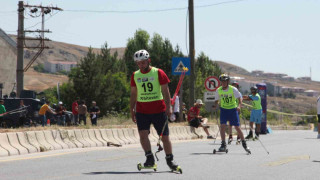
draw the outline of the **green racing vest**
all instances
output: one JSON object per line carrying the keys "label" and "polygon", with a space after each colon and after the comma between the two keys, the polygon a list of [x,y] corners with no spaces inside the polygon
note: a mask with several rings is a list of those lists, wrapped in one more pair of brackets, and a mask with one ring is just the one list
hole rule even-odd
{"label": "green racing vest", "polygon": [[261,98],[259,94],[257,92],[255,96],[259,97],[258,98],[258,100],[252,100],[252,105],[253,107],[251,108],[257,110],[262,109],[261,102]]}
{"label": "green racing vest", "polygon": [[217,91],[218,91],[218,93],[220,100],[220,107],[226,109],[233,109],[237,107],[237,102],[233,92],[233,89],[231,85],[228,86],[228,90],[226,93],[222,88],[222,86],[219,87]]}
{"label": "green racing vest", "polygon": [[134,80],[136,84],[137,90],[137,101],[140,102],[149,102],[161,100],[163,99],[160,83],[158,77],[158,68],[152,67],[152,68],[148,73],[144,74],[139,71],[141,70],[136,71],[134,74]]}

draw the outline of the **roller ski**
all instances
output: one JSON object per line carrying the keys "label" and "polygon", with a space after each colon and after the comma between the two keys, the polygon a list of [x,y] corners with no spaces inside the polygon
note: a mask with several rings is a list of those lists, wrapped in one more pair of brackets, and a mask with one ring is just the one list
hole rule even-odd
{"label": "roller ski", "polygon": [[155,164],[154,156],[153,156],[152,152],[147,152],[145,156],[147,157],[145,158],[147,158],[145,163],[143,165],[140,163],[137,164],[137,168],[140,172],[141,170],[142,169],[154,169],[152,170],[157,171],[157,164]]}
{"label": "roller ski", "polygon": [[225,140],[224,142],[223,140],[220,147],[217,151],[216,149],[213,150],[213,154],[216,154],[218,152],[223,152],[228,153],[228,149],[227,148]]}
{"label": "roller ski", "polygon": [[251,154],[251,152],[249,148],[249,146],[248,148],[245,140],[242,140],[242,145],[245,150],[248,154]]}
{"label": "roller ski", "polygon": [[241,142],[241,140],[239,136],[237,136],[236,146],[237,144],[238,146]]}
{"label": "roller ski", "polygon": [[174,172],[182,174],[182,170],[180,166],[176,164],[176,163],[173,159],[173,155],[169,155],[164,158],[166,158],[167,164],[171,170],[171,172]]}
{"label": "roller ski", "polygon": [[230,145],[232,143],[233,139],[232,135],[230,135],[228,139],[228,144]]}

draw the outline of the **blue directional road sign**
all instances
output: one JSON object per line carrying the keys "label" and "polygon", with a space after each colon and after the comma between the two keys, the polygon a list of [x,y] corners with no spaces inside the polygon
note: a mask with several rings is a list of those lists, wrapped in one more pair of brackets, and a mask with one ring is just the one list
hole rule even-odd
{"label": "blue directional road sign", "polygon": [[181,75],[185,68],[188,68],[188,71],[184,74],[186,75],[190,75],[191,66],[190,63],[190,58],[182,57],[173,57],[172,60],[172,75]]}

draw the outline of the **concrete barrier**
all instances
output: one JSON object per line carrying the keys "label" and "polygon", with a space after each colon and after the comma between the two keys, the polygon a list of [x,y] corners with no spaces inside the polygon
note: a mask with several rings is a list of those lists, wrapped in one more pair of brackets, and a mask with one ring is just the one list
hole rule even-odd
{"label": "concrete barrier", "polygon": [[[125,145],[126,143],[126,142],[119,138],[118,132],[117,129],[110,129],[112,133],[115,140],[120,144]],[[109,135],[108,132],[109,133],[107,129],[107,134],[109,137]]]}
{"label": "concrete barrier", "polygon": [[139,144],[140,143],[140,139],[136,137],[134,133],[134,129],[132,128],[128,128],[128,134],[131,138],[132,139],[134,140],[136,144]]}
{"label": "concrete barrier", "polygon": [[129,129],[127,128],[122,128],[123,133],[125,138],[129,141],[130,141],[130,144],[136,144],[137,143],[136,140],[133,139],[129,134]]}
{"label": "concrete barrier", "polygon": [[97,146],[99,147],[103,146],[103,143],[98,140],[93,129],[88,129],[89,138],[96,143]]}
{"label": "concrete barrier", "polygon": [[11,146],[12,146],[18,150],[20,155],[24,154],[28,154],[28,150],[24,147],[21,145],[20,144],[16,133],[7,133],[8,139]]}
{"label": "concrete barrier", "polygon": [[131,144],[131,142],[127,139],[125,137],[122,129],[116,129],[118,133],[118,137],[122,140],[127,144]]}
{"label": "concrete barrier", "polygon": [[105,141],[110,142],[116,144],[121,144],[121,142],[120,142],[116,139],[115,139],[111,130],[112,129],[101,129],[100,131],[102,136]]}
{"label": "concrete barrier", "polygon": [[98,145],[93,141],[91,140],[89,136],[88,131],[87,129],[82,129],[81,131],[80,129],[83,139],[89,143],[90,145],[90,147],[95,147]]}
{"label": "concrete barrier", "polygon": [[218,135],[217,134],[219,130],[219,126],[217,125],[210,125],[210,128],[208,130],[211,135],[214,136],[220,136],[220,132]]}
{"label": "concrete barrier", "polygon": [[[85,147],[91,147],[90,143],[86,141],[83,137],[81,132],[80,129],[76,129],[71,132],[74,132],[75,137],[77,141],[79,141],[82,145],[83,143],[83,147],[87,148]],[[69,130],[68,132],[68,133],[70,137]]]}
{"label": "concrete barrier", "polygon": [[75,137],[73,137],[73,139],[69,138],[68,132],[65,130],[53,130],[53,134],[55,135],[55,131],[57,131],[56,138],[56,140],[61,139],[63,143],[64,143],[70,148],[75,148],[79,147],[75,144],[74,140],[75,140]]}
{"label": "concrete barrier", "polygon": [[178,136],[179,140],[186,140],[186,136],[185,138],[180,132],[180,130],[178,126],[174,126],[176,127],[172,127],[174,128],[172,129],[175,134],[176,132],[176,136]]}
{"label": "concrete barrier", "polygon": [[[64,149],[69,149],[69,147],[66,143],[65,144],[61,138],[60,132],[57,130],[53,130],[48,132],[52,133],[51,134],[54,141],[58,144]],[[46,131],[44,131],[45,133],[46,136]]]}
{"label": "concrete barrier", "polygon": [[139,132],[137,128],[133,128],[133,133],[136,139],[137,138],[139,141],[140,143],[140,137]]}
{"label": "concrete barrier", "polygon": [[85,147],[84,144],[81,143],[77,138],[75,134],[74,130],[67,130],[67,132],[69,140],[77,146],[77,148],[84,148]]}
{"label": "concrete barrier", "polygon": [[9,152],[9,156],[15,155],[19,155],[19,151],[15,148],[11,146],[8,140],[7,134],[5,133],[0,133],[0,146],[5,149]]}
{"label": "concrete barrier", "polygon": [[54,146],[48,143],[45,138],[44,133],[41,131],[35,131],[36,137],[39,143],[39,144],[43,145],[46,149],[45,149],[46,151],[50,150],[54,150]]}
{"label": "concrete barrier", "polygon": [[178,128],[180,132],[185,139],[186,140],[191,140],[191,136],[189,136],[185,130],[186,129],[182,126],[178,126]]}
{"label": "concrete barrier", "polygon": [[177,130],[176,126],[173,126],[169,129],[171,130],[170,133],[171,134],[175,137],[176,137],[176,140],[183,140],[183,138],[177,133],[176,128]]}
{"label": "concrete barrier", "polygon": [[53,136],[51,131],[43,131],[45,139],[47,140],[47,142],[53,146],[55,150],[63,149],[63,147],[54,140]]}
{"label": "concrete barrier", "polygon": [[203,136],[203,138],[207,138],[207,135],[203,129],[203,127],[197,127],[199,128],[195,128],[195,132],[198,134]]}
{"label": "concrete barrier", "polygon": [[184,126],[185,130],[187,133],[191,138],[192,139],[198,139],[199,137],[195,134],[192,132],[191,133],[191,129],[190,126]]}
{"label": "concrete barrier", "polygon": [[175,141],[179,140],[179,139],[173,131],[172,128],[174,128],[170,126],[169,129],[169,133],[170,139],[171,141]]}
{"label": "concrete barrier", "polygon": [[5,149],[0,146],[0,157],[4,157],[9,156],[9,152]]}
{"label": "concrete barrier", "polygon": [[18,132],[16,133],[18,137],[18,139],[20,144],[28,150],[28,153],[33,153],[38,152],[37,148],[32,145],[29,143],[27,138],[26,133],[22,132]]}
{"label": "concrete barrier", "polygon": [[[45,147],[44,147],[40,144],[39,143],[36,137],[36,135],[34,131],[29,131],[25,133],[27,134],[26,135],[29,143],[36,148],[38,152],[42,152],[43,151]],[[42,149],[42,151],[40,151],[40,146]]]}
{"label": "concrete barrier", "polygon": [[101,131],[98,129],[94,129],[94,132],[97,139],[98,140],[104,145],[102,146],[107,146],[108,145],[106,140],[104,140],[101,134]]}

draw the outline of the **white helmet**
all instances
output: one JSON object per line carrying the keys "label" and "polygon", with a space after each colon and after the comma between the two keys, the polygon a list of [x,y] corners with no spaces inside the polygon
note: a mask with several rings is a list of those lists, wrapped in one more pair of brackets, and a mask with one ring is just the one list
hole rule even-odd
{"label": "white helmet", "polygon": [[140,61],[149,59],[149,53],[145,50],[140,50],[136,52],[135,51],[134,57],[134,61]]}

